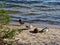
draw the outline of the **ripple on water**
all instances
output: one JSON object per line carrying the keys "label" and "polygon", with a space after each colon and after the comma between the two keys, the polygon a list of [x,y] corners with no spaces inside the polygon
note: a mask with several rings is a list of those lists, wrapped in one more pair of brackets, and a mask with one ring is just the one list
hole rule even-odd
{"label": "ripple on water", "polygon": [[[4,7],[6,8],[2,8],[8,11],[6,12],[10,15],[8,16],[11,16],[11,20],[15,23],[16,22],[19,22],[17,21],[21,18],[22,18],[24,22],[25,21],[29,23],[43,23],[41,22],[48,24],[49,24],[53,25],[51,24],[58,25],[60,24],[60,2],[46,2],[42,1],[44,2],[34,1],[30,2],[32,1],[25,2],[27,1],[24,2],[24,1],[21,2],[17,3],[19,2],[10,3],[6,3],[8,4]],[[59,6],[58,7],[58,5],[59,5]],[[56,8],[57,7],[59,8]],[[0,7],[0,9],[1,9],[1,8]],[[11,23],[12,23],[12,22],[11,21]],[[16,23],[17,24],[19,23]]]}

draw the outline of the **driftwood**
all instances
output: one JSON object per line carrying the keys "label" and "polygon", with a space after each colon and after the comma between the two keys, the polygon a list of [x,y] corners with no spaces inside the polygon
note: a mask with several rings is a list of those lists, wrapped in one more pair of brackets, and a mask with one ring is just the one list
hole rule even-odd
{"label": "driftwood", "polygon": [[40,33],[48,31],[49,30],[45,30],[49,28],[46,27],[39,31]]}

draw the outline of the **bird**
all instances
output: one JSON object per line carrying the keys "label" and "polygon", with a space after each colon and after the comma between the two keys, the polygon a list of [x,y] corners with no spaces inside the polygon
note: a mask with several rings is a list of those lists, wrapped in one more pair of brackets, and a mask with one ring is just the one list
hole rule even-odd
{"label": "bird", "polygon": [[46,27],[39,31],[40,33],[47,32],[48,32],[48,28]]}
{"label": "bird", "polygon": [[25,25],[25,28],[28,29],[32,29],[33,27],[33,25]]}
{"label": "bird", "polygon": [[29,29],[33,28],[33,25],[26,25],[26,28]]}
{"label": "bird", "polygon": [[24,24],[24,22],[20,19],[19,18],[19,23],[22,24]]}
{"label": "bird", "polygon": [[34,33],[38,33],[38,31],[39,33],[38,28],[35,28],[33,32]]}

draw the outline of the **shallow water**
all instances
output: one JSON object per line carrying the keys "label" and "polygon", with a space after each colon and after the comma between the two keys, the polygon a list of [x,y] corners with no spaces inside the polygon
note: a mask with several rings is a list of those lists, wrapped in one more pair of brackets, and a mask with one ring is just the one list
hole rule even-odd
{"label": "shallow water", "polygon": [[[7,1],[7,3],[5,7],[6,8],[2,8],[9,11],[8,14],[12,17],[11,20],[11,24],[14,24],[19,25],[18,21],[21,17],[22,19],[25,23],[36,23],[37,24],[38,23],[40,25],[42,23],[45,25],[49,24],[47,25],[53,25],[60,26],[60,1],[58,0],[59,1],[55,0],[51,1],[53,0],[47,0],[43,1],[45,0],[38,1],[40,0],[34,1],[36,0],[32,1],[28,0],[27,1],[23,1],[19,0],[21,1]],[[2,9],[1,7],[0,9]]]}

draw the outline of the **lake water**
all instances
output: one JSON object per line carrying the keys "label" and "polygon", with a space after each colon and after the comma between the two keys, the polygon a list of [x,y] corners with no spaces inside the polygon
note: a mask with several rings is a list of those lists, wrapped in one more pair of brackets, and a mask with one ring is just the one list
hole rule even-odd
{"label": "lake water", "polygon": [[[8,14],[12,17],[11,20],[11,24],[18,25],[19,25],[18,21],[20,18],[26,23],[33,23],[41,25],[47,25],[56,26],[60,26],[60,0],[36,0],[38,1],[34,0],[23,0],[25,1],[20,0],[16,1],[18,0],[14,1],[7,1],[7,3],[5,7],[5,8],[2,9],[9,10],[9,13]],[[2,1],[3,1],[4,0],[2,0]],[[1,2],[1,1],[0,0],[0,2]],[[0,9],[1,9],[1,8],[0,7]]]}

